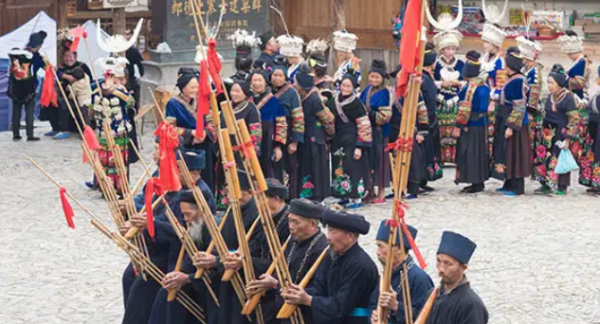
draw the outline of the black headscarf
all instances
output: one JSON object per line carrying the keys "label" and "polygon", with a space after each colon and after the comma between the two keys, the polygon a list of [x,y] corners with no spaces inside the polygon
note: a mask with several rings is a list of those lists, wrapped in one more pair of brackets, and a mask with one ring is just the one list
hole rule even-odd
{"label": "black headscarf", "polygon": [[424,61],[423,65],[426,66],[431,66],[435,63],[437,56],[437,54],[435,50],[435,46],[431,43],[427,43],[425,48]]}
{"label": "black headscarf", "polygon": [[563,88],[567,87],[569,83],[569,78],[567,74],[566,74],[563,66],[559,64],[554,64],[556,65],[553,65],[552,69],[549,75],[551,77],[555,80],[557,84]]}
{"label": "black headscarf", "polygon": [[371,68],[368,74],[373,73],[377,73],[381,75],[384,79],[388,78],[388,75],[385,61],[379,59],[375,59],[372,61]]}
{"label": "black headscarf", "polygon": [[267,44],[271,38],[272,38],[275,36],[273,32],[272,31],[268,31],[259,36],[259,38],[261,42],[259,45],[260,48],[263,52],[266,48]]}
{"label": "black headscarf", "polygon": [[524,64],[523,59],[518,48],[519,47],[512,46],[514,47],[509,47],[506,53],[505,62],[507,66],[508,67],[512,70],[516,72],[521,72]]}
{"label": "black headscarf", "polygon": [[199,76],[199,72],[197,69],[193,68],[180,68],[178,71],[177,81],[176,85],[180,91],[184,91],[183,90],[188,84],[192,79],[194,79],[198,80]]}
{"label": "black headscarf", "polygon": [[467,78],[471,78],[476,77],[480,74],[480,71],[481,65],[479,61],[481,56],[477,51],[469,51],[466,55],[466,61],[462,71],[463,77]]}
{"label": "black headscarf", "polygon": [[305,63],[302,63],[299,67],[298,71],[295,76],[297,84],[304,90],[307,91],[313,88],[314,86],[314,76],[311,72],[311,69],[309,65]]}
{"label": "black headscarf", "polygon": [[246,96],[246,97],[250,97],[251,95],[251,90],[250,83],[244,81],[238,80],[233,83],[235,84],[233,85],[238,84]]}
{"label": "black headscarf", "polygon": [[44,41],[48,34],[44,31],[39,31],[39,32],[31,34],[27,46],[29,48],[35,48],[42,45]]}

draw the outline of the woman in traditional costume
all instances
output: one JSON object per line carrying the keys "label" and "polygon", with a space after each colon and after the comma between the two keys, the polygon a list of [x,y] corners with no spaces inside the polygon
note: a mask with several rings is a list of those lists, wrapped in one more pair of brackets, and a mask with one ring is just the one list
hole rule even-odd
{"label": "woman in traditional costume", "polygon": [[487,113],[490,97],[490,89],[480,77],[480,54],[475,51],[469,51],[466,56],[466,63],[462,71],[463,78],[467,81],[467,85],[460,90],[459,97],[459,109],[456,117],[454,130],[452,135],[457,139],[456,162],[456,184],[463,183],[470,183],[471,185],[463,188],[461,192],[472,194],[482,192],[485,187],[484,183],[489,177],[489,159],[487,137]]}
{"label": "woman in traditional costume", "polygon": [[530,139],[533,145],[532,151],[535,156],[535,142],[541,140],[544,115],[544,110],[541,103],[542,81],[542,65],[537,62],[538,56],[542,49],[540,44],[526,37],[517,37],[518,47],[523,59],[528,88],[527,95],[527,112],[530,124]]}
{"label": "woman in traditional costume", "polygon": [[298,144],[304,142],[304,129],[305,129],[303,112],[298,92],[287,78],[285,57],[279,55],[274,58],[274,64],[271,76],[272,91],[274,96],[278,99],[285,112],[288,127],[287,138],[287,144],[283,152],[284,156],[284,164],[285,178],[284,184],[289,187],[289,194],[290,198],[298,198],[298,193],[299,182],[297,152]]}
{"label": "woman in traditional costume", "polygon": [[327,104],[335,119],[335,135],[331,145],[333,174],[332,179],[332,193],[335,198],[350,199],[343,207],[353,209],[365,206],[362,200],[365,194],[365,184],[370,173],[367,154],[367,150],[372,144],[372,128],[366,108],[355,92],[358,85],[356,76],[348,74],[343,77],[340,83],[340,89]]}
{"label": "woman in traditional costume", "polygon": [[211,114],[204,116],[204,129],[202,134],[197,134],[197,117],[198,109],[196,100],[199,87],[199,70],[192,68],[180,68],[178,72],[176,85],[179,90],[179,94],[168,101],[166,107],[166,120],[176,126],[179,134],[183,139],[182,143],[187,148],[204,151],[207,167],[203,169],[201,177],[213,191],[215,187],[215,152],[216,132]]}
{"label": "woman in traditional costume", "polygon": [[307,61],[312,70],[315,77],[315,86],[319,91],[324,103],[333,97],[333,78],[327,74],[328,65],[325,53],[329,46],[325,40],[319,39],[315,39],[308,43],[306,50],[308,56]]}
{"label": "woman in traditional costume", "polygon": [[335,86],[338,87],[344,76],[350,73],[355,74],[358,85],[361,81],[361,75],[360,62],[361,60],[356,57],[353,52],[356,48],[358,37],[354,34],[350,33],[345,30],[340,31],[333,32],[333,47],[337,52],[339,65],[337,70],[334,75]]}
{"label": "woman in traditional costume", "polygon": [[597,71],[596,84],[598,87],[596,93],[591,99],[589,105],[589,119],[588,130],[586,139],[582,154],[579,160],[580,166],[581,168],[579,178],[579,183],[587,187],[591,187],[587,191],[589,194],[600,195],[600,66]]}
{"label": "woman in traditional costume", "polygon": [[537,179],[543,186],[534,193],[562,195],[566,194],[567,188],[570,184],[570,172],[565,174],[556,174],[555,170],[559,156],[564,148],[568,149],[571,141],[576,139],[580,117],[576,106],[576,102],[573,95],[568,91],[569,79],[561,65],[557,64],[552,69],[548,78],[548,88],[551,93],[545,104],[545,112],[542,135],[535,143],[534,174]]}
{"label": "woman in traditional costume", "polygon": [[425,152],[427,159],[427,178],[421,183],[420,188],[426,192],[430,192],[435,189],[427,185],[429,181],[435,181],[443,177],[443,171],[441,161],[441,147],[437,97],[438,97],[438,89],[435,83],[433,75],[433,66],[436,60],[437,54],[432,43],[427,43],[425,50],[423,69],[423,75],[420,89],[428,113],[429,125],[429,131],[425,138]]}
{"label": "woman in traditional costume", "polygon": [[[104,81],[100,84],[100,88],[96,88],[92,94],[93,107],[90,118],[94,119],[101,147],[99,151],[99,159],[108,178],[112,180],[114,186],[118,194],[122,194],[121,179],[114,161],[113,153],[108,146],[107,135],[104,131],[103,125],[107,123],[115,143],[119,149],[121,156],[127,170],[127,177],[129,177],[129,148],[130,142],[129,133],[132,128],[132,122],[129,117],[130,115],[129,110],[134,109],[134,99],[125,87],[123,81],[126,77],[125,69],[128,61],[122,57],[99,58],[98,62],[102,69],[104,74]],[[94,183],[86,183],[90,188],[97,189],[98,187],[97,179],[94,176]]]}
{"label": "woman in traditional costume", "polygon": [[[389,78],[387,71],[385,62],[381,60],[375,59],[372,63],[368,76],[370,85],[360,94],[360,99],[363,103],[369,116],[372,130],[372,145],[367,150],[370,172],[372,179],[371,184],[368,188],[368,196],[372,200],[366,202],[379,204],[385,202],[385,188],[388,188],[390,184],[390,168],[389,153],[385,151],[389,142],[390,128],[389,122],[392,115],[391,107],[392,103],[391,93],[385,85],[385,80]],[[378,193],[376,199],[374,189],[376,185],[378,189]]]}
{"label": "woman in traditional costume", "polygon": [[277,179],[283,183],[283,150],[286,146],[288,129],[285,110],[281,105],[279,101],[273,94],[269,85],[269,79],[267,71],[254,71],[251,78],[252,99],[260,113],[262,124],[262,142],[260,146],[260,162],[265,177]]}
{"label": "woman in traditional costume", "polygon": [[[499,101],[502,88],[506,82],[507,78],[503,56],[501,52],[502,46],[507,35],[497,24],[502,18],[496,19],[494,15],[485,15],[492,23],[485,23],[482,34],[483,46],[485,51],[481,61],[483,73],[487,74],[486,83],[492,92],[490,104],[488,110],[489,115],[488,134],[488,139],[490,155],[493,155],[493,144],[495,133],[495,116]],[[492,4],[491,8],[496,8]],[[498,136],[502,137],[502,133]]]}
{"label": "woman in traditional costume", "polygon": [[529,134],[529,119],[526,111],[527,89],[527,80],[521,72],[523,68],[523,61],[518,47],[509,47],[505,58],[506,70],[509,78],[502,90],[500,98],[500,105],[496,112],[496,118],[494,144],[492,177],[504,181],[504,185],[498,191],[508,196],[524,195],[524,178],[531,175],[531,144]]}
{"label": "woman in traditional costume", "polygon": [[461,88],[462,73],[464,62],[455,57],[455,52],[459,49],[462,35],[459,31],[455,30],[462,18],[462,2],[459,0],[459,17],[455,18],[451,15],[447,13],[441,13],[437,20],[429,21],[440,31],[434,36],[433,41],[440,55],[434,66],[434,76],[435,82],[439,90],[437,98],[438,104],[438,115],[440,135],[441,155],[440,163],[455,163],[456,141],[452,134],[458,111],[458,94]]}
{"label": "woman in traditional costume", "polygon": [[305,198],[317,201],[321,201],[330,195],[330,174],[327,145],[328,137],[335,135],[334,118],[330,110],[324,106],[318,91],[314,85],[314,77],[311,72],[310,67],[304,63],[296,74],[294,85],[299,93],[301,98],[305,123],[304,142],[298,145],[298,157],[300,168],[300,173],[299,194],[300,198]]}

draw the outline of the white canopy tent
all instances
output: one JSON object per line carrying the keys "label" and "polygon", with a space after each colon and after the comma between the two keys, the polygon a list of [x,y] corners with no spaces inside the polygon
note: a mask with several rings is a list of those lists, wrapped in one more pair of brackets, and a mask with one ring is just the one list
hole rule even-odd
{"label": "white canopy tent", "polygon": [[41,48],[40,53],[47,56],[52,64],[56,64],[57,52],[57,28],[56,21],[47,15],[44,11],[40,11],[39,13],[26,23],[9,33],[0,37],[0,58],[8,58],[9,51],[13,48],[17,48],[21,49],[25,48],[29,40],[30,35],[34,33],[42,30],[46,32],[47,36]]}

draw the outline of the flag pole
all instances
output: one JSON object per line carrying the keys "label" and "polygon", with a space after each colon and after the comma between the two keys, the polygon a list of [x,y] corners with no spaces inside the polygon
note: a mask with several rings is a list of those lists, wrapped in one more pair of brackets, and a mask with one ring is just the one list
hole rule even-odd
{"label": "flag pole", "polygon": [[[403,240],[404,206],[401,199],[403,193],[407,187],[415,128],[418,101],[420,89],[420,79],[411,76],[408,82],[408,91],[405,98],[400,128],[397,143],[393,143],[395,154],[393,173],[394,205],[390,222],[390,236],[387,243],[388,249],[385,266],[380,283],[380,292],[391,292],[391,278],[393,270],[392,265],[392,248],[399,236],[403,275],[401,279],[402,294],[405,313],[405,323],[413,324],[412,304],[410,300],[410,293],[408,279],[407,267],[404,261],[406,257]],[[420,2],[420,26],[416,27],[420,38],[419,60],[414,72],[417,76],[422,74],[424,53],[426,41],[426,35],[422,35],[422,26],[425,15],[425,7],[428,3],[424,0],[408,0]],[[378,324],[388,324],[389,310],[377,305]],[[401,52],[406,48],[400,47]]]}

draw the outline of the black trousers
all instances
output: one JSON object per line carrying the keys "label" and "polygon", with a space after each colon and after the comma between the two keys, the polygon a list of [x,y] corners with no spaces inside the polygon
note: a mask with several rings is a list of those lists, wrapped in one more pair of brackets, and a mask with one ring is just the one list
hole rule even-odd
{"label": "black trousers", "polygon": [[34,120],[35,100],[30,100],[29,102],[23,103],[17,100],[13,100],[12,121],[12,127],[13,135],[15,138],[20,136],[20,124],[22,108],[25,107],[26,132],[27,137],[30,138],[34,137],[34,131],[33,133],[34,125]]}

